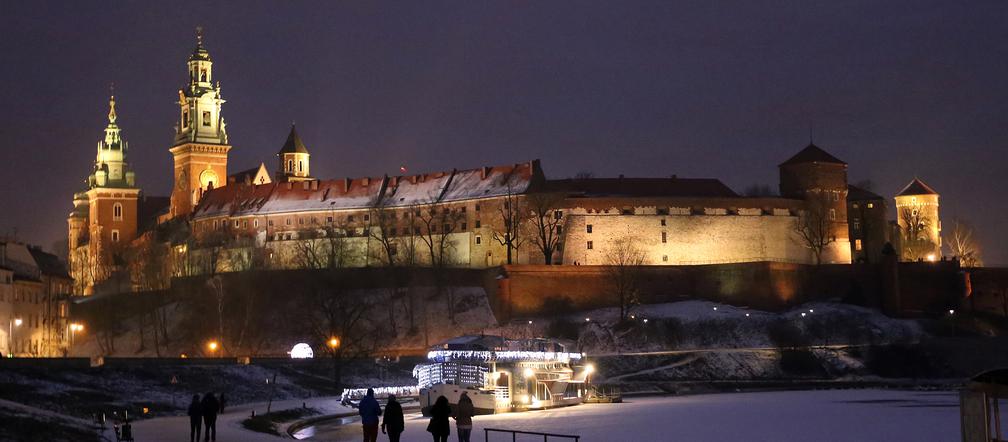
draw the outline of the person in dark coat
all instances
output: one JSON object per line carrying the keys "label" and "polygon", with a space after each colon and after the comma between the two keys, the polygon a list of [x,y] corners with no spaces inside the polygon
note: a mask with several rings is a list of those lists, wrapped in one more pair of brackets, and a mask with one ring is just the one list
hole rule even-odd
{"label": "person in dark coat", "polygon": [[220,405],[212,392],[204,395],[201,405],[202,405],[203,417],[205,427],[204,432],[204,441],[216,441],[216,420]]}
{"label": "person in dark coat", "polygon": [[387,432],[390,442],[399,442],[401,434],[404,430],[404,417],[401,405],[396,400],[395,395],[389,394],[387,404],[384,411],[384,416],[382,421],[381,428],[383,434]]}
{"label": "person in dark coat", "polygon": [[382,413],[381,407],[374,396],[373,389],[369,388],[365,396],[360,402],[358,407],[363,428],[364,442],[376,442],[377,438],[379,423],[379,417]]}
{"label": "person in dark coat", "polygon": [[188,415],[190,418],[190,438],[191,442],[199,442],[200,438],[203,412],[199,394],[194,394],[192,401],[188,408]]}
{"label": "person in dark coat", "polygon": [[451,414],[451,409],[446,396],[439,396],[430,410],[431,418],[426,430],[432,434],[434,442],[447,442],[450,431],[449,417]]}
{"label": "person in dark coat", "polygon": [[459,442],[470,442],[470,438],[472,430],[472,418],[475,413],[474,404],[466,392],[462,392],[458,404],[455,408],[453,416],[455,418]]}
{"label": "person in dark coat", "polygon": [[225,393],[221,393],[218,400],[220,405],[219,409],[219,413],[223,415],[225,408],[227,404],[227,400],[224,394]]}

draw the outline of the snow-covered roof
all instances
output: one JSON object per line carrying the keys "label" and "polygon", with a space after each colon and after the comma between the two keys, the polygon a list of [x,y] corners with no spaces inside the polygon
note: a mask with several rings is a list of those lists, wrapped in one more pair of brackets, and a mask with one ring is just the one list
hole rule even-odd
{"label": "snow-covered roof", "polygon": [[402,207],[433,202],[450,202],[525,193],[534,178],[541,175],[537,160],[510,165],[403,176],[354,178],[254,185],[233,184],[208,191],[201,199],[194,212],[195,219],[223,216],[248,216],[290,212],[365,209],[381,205],[388,207]]}

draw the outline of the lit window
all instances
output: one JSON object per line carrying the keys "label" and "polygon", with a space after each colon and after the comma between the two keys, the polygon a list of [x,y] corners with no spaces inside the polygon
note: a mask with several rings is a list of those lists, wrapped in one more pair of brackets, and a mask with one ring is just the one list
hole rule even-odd
{"label": "lit window", "polygon": [[591,250],[592,248],[593,250],[593,241],[587,241],[587,249]]}
{"label": "lit window", "polygon": [[862,250],[862,242],[860,239],[856,239],[855,242],[855,250],[859,251]]}
{"label": "lit window", "polygon": [[111,233],[111,238],[113,242],[119,242],[120,236],[119,230],[112,230]]}
{"label": "lit window", "polygon": [[117,221],[121,221],[123,218],[123,207],[121,203],[115,203],[113,207],[113,219]]}
{"label": "lit window", "polygon": [[204,111],[203,113],[202,124],[205,128],[211,126],[211,112],[209,111]]}
{"label": "lit window", "polygon": [[872,209],[874,206],[874,204],[872,203],[868,203],[867,205],[868,209]]}

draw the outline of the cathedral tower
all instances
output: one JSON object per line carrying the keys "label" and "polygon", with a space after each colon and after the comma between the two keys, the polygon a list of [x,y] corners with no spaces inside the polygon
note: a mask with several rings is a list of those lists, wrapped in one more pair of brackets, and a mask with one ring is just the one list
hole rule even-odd
{"label": "cathedral tower", "polygon": [[941,254],[941,224],[939,214],[939,194],[929,186],[916,177],[900,193],[895,196],[897,211],[897,222],[900,229],[900,254],[901,258],[908,261],[927,260],[936,260]]}
{"label": "cathedral tower", "polygon": [[130,168],[127,159],[128,144],[122,136],[117,121],[114,95],[109,100],[108,122],[103,139],[98,142],[96,159],[93,171],[87,179],[87,190],[74,195],[74,209],[68,217],[69,254],[72,272],[79,285],[78,292],[83,292],[108,275],[113,265],[113,255],[137,237],[137,203],[140,189],[136,187],[134,172]]}
{"label": "cathedral tower", "polygon": [[203,45],[202,29],[197,29],[197,44],[187,63],[189,78],[189,84],[178,92],[179,117],[174,144],[170,151],[173,156],[175,184],[172,190],[170,216],[175,217],[188,215],[205,192],[212,188],[226,185],[227,175],[227,156],[230,149],[224,120],[221,114],[222,104],[220,82],[213,83],[212,59]]}
{"label": "cathedral tower", "polygon": [[293,124],[289,135],[285,143],[277,155],[279,162],[279,166],[276,173],[278,182],[292,182],[314,180],[310,175],[309,163],[310,155],[304,144],[297,133]]}

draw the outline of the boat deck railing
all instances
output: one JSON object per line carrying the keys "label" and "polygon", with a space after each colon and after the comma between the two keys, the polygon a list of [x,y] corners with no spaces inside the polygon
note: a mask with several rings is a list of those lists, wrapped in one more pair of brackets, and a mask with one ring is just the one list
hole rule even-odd
{"label": "boat deck railing", "polygon": [[544,442],[547,442],[551,438],[573,439],[575,442],[579,442],[581,436],[577,435],[569,435],[546,433],[525,431],[489,428],[484,428],[485,435],[484,442],[490,442],[489,436],[491,432],[508,433],[512,434],[512,442],[516,441],[516,436],[519,434],[525,435],[542,436]]}

